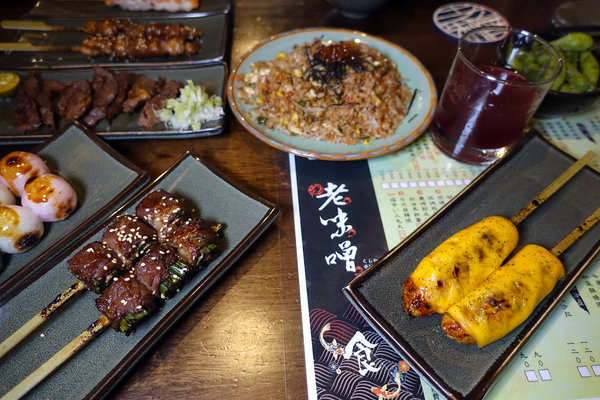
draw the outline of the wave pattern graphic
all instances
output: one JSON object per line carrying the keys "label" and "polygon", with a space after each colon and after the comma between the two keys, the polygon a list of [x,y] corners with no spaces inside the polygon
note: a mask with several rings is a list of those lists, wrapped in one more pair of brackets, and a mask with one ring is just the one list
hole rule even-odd
{"label": "wave pattern graphic", "polygon": [[[317,399],[322,400],[376,400],[380,397],[372,390],[378,388],[384,388],[387,392],[394,393],[398,387],[392,378],[391,371],[397,368],[401,358],[386,341],[370,328],[366,322],[350,304],[341,317],[322,309],[314,309],[310,311],[311,337],[313,345],[315,376],[317,391]],[[329,329],[323,333],[324,340],[331,344],[334,340],[339,345],[345,346],[359,330],[368,342],[376,345],[371,354],[371,360],[375,370],[361,374],[361,366],[355,356],[347,359],[340,355],[336,357],[333,352],[325,350],[320,342],[319,333],[329,323]],[[392,398],[396,400],[424,400],[424,395],[419,376],[411,369],[406,374],[399,393]]]}

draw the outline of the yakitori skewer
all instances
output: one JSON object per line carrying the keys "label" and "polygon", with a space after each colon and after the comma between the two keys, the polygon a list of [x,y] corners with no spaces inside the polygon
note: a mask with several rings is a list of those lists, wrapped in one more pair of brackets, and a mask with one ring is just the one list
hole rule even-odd
{"label": "yakitori skewer", "polygon": [[79,46],[37,46],[27,42],[11,43],[0,43],[0,50],[9,51],[73,51],[80,52],[89,57],[104,55],[119,58],[119,59],[149,57],[191,55],[199,52],[199,45],[193,41],[201,36],[201,32],[192,27],[180,24],[164,24],[153,22],[139,24],[129,20],[109,19],[101,21],[87,20],[84,27],[70,27],[54,26],[35,21],[1,21],[0,26],[11,29],[53,31],[75,30],[85,32],[89,34]]}
{"label": "yakitori skewer", "polygon": [[565,274],[564,266],[558,257],[600,219],[600,207],[550,250],[538,245],[528,244],[521,249],[507,262],[495,270],[477,287],[446,310],[441,321],[442,328],[448,337],[464,344],[476,343],[480,348],[503,337],[527,319],[542,300],[552,291],[556,284]]}
{"label": "yakitori skewer", "polygon": [[[70,270],[79,280],[58,296],[47,306],[0,344],[0,358],[9,351],[38,327],[71,298],[86,288],[96,293],[102,293],[115,277],[133,266],[133,270],[149,288],[163,298],[168,298],[194,273],[213,259],[217,253],[216,241],[221,225],[209,227],[199,218],[189,217],[182,203],[164,190],[157,190],[148,194],[138,205],[136,209],[137,217],[124,215],[116,218],[105,230],[102,242],[97,241],[89,243],[76,253],[68,262]],[[166,262],[167,268],[160,269],[155,263]],[[134,228],[137,234],[123,232]],[[161,245],[155,243],[155,237]],[[146,222],[137,221],[136,217]],[[138,258],[140,262],[133,264]]]}
{"label": "yakitori skewer", "polygon": [[590,151],[572,165],[553,182],[510,219],[500,216],[489,216],[474,224],[454,234],[439,245],[419,263],[403,284],[402,301],[404,310],[409,316],[420,317],[443,312],[477,286],[493,271],[498,268],[517,246],[519,239],[518,225],[597,155]]}

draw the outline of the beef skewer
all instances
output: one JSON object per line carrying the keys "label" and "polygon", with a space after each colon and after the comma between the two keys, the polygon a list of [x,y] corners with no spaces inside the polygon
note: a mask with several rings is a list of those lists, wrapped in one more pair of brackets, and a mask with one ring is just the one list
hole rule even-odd
{"label": "beef skewer", "polygon": [[[89,243],[68,260],[69,269],[79,280],[16,331],[0,345],[0,358],[38,327],[72,297],[86,288],[98,294],[103,292],[113,281],[114,277],[132,272],[154,295],[164,299],[168,298],[198,270],[212,260],[217,253],[218,232],[222,226],[211,227],[209,232],[199,234],[212,237],[212,242],[197,251],[203,257],[196,260],[195,268],[191,268],[177,257],[174,250],[166,244],[175,231],[173,223],[187,218],[186,210],[181,202],[164,190],[158,190],[150,193],[139,203],[136,209],[137,217],[129,215],[117,217],[106,227],[102,238],[103,242],[97,241]],[[128,269],[134,264],[130,257],[139,257],[138,261],[129,272]],[[180,237],[179,242],[186,243]],[[197,245],[205,245],[196,241]],[[195,238],[190,241],[193,245]],[[156,238],[161,244],[157,245]]]}
{"label": "beef skewer", "polygon": [[[86,245],[67,261],[70,272],[79,280],[57,297],[43,309],[0,344],[0,358],[38,327],[71,298],[86,289],[99,294],[111,284],[114,277],[127,272],[124,264],[115,251],[99,241],[94,241]],[[115,221],[104,230],[114,229]],[[126,246],[133,243],[127,242],[120,246]],[[122,236],[123,241],[128,237]],[[114,232],[109,235],[114,237]],[[106,231],[103,236],[108,235]]]}

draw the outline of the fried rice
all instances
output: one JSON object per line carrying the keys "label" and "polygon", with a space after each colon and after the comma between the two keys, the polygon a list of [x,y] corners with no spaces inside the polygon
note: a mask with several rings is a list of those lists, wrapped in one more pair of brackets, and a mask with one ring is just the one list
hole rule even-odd
{"label": "fried rice", "polygon": [[332,42],[315,39],[312,43],[296,46],[291,53],[279,53],[273,60],[256,62],[250,65],[251,71],[239,77],[238,95],[242,102],[252,106],[249,117],[268,129],[276,129],[290,135],[296,135],[326,141],[351,144],[392,136],[407,113],[412,94],[394,63],[379,51],[361,42]]}

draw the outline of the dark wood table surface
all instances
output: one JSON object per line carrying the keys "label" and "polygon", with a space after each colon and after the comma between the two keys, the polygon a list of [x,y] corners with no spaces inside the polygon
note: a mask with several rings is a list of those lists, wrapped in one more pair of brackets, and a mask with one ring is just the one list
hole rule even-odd
{"label": "dark wood table surface", "polygon": [[[278,206],[281,210],[280,218],[228,273],[140,360],[131,373],[124,377],[109,397],[117,399],[301,399],[307,396],[291,194],[287,154],[270,147],[249,134],[229,111],[224,133],[217,136],[193,139],[108,141],[110,145],[155,178],[186,151],[192,150],[236,181]],[[229,61],[233,63],[258,42],[274,34],[296,28],[322,26],[354,29],[385,38],[403,47],[420,59],[433,76],[440,93],[456,50],[456,42],[437,31],[432,24],[432,16],[435,9],[445,2],[426,0],[392,0],[383,10],[365,20],[352,20],[341,16],[324,0],[234,0]],[[551,27],[553,10],[564,1],[496,0],[484,2],[503,14],[513,26],[531,30]],[[30,0],[3,2],[3,18],[17,18],[33,7],[34,2]],[[12,150],[12,146],[3,146],[0,142],[0,155]],[[0,39],[5,40],[10,37],[10,32],[0,30]],[[27,151],[30,146],[19,146]]]}

